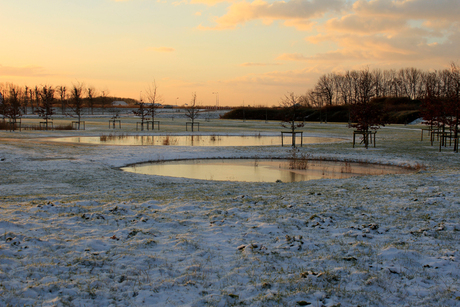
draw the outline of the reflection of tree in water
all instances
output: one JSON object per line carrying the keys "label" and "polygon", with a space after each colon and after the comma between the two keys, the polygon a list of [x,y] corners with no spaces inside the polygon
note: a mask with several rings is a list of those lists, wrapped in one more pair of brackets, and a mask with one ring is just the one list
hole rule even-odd
{"label": "reflection of tree in water", "polygon": [[352,172],[352,168],[349,162],[347,161],[345,161],[342,166],[341,169],[341,173],[350,173]]}
{"label": "reflection of tree in water", "polygon": [[289,163],[289,169],[300,170],[307,170],[309,166],[308,165],[310,156],[309,154],[301,153],[298,149],[294,148],[293,148],[288,159]]}
{"label": "reflection of tree in water", "polygon": [[115,134],[109,133],[111,134],[101,134],[100,136],[100,140],[101,142],[105,142],[119,140],[123,140],[128,138],[129,136],[126,134]]}

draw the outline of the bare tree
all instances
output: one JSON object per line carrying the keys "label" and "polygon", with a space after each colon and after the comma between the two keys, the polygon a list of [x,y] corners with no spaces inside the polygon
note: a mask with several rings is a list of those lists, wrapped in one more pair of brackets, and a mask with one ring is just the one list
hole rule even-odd
{"label": "bare tree", "polygon": [[337,78],[337,86],[339,90],[339,94],[340,98],[342,104],[347,105],[351,103],[352,95],[352,79],[349,71],[346,71],[345,74],[340,76],[340,78]]}
{"label": "bare tree", "polygon": [[[35,99],[31,100],[32,104],[31,106],[32,110],[32,113],[36,113],[35,112],[35,106],[37,107],[38,107],[40,103],[40,90],[37,85],[36,87],[35,85],[34,92],[34,98]],[[33,101],[34,103],[35,101],[35,105],[34,107]]]}
{"label": "bare tree", "polygon": [[77,124],[77,130],[80,130],[81,126],[81,118],[83,111],[83,107],[84,107],[82,95],[83,91],[83,84],[79,83],[73,85],[71,90],[70,97],[70,107],[78,119]]}
{"label": "bare tree", "polygon": [[151,85],[146,89],[146,98],[148,105],[149,115],[151,116],[152,124],[152,129],[154,129],[154,124],[155,116],[159,107],[160,107],[159,100],[160,99],[157,93],[157,86],[155,81],[153,81]]}
{"label": "bare tree", "polygon": [[57,92],[58,92],[61,104],[61,111],[62,115],[65,115],[66,107],[66,86],[62,86],[62,85],[57,87]]}
{"label": "bare tree", "polygon": [[39,93],[40,97],[40,101],[41,103],[39,104],[37,112],[40,117],[45,120],[45,125],[46,129],[48,129],[49,123],[52,119],[52,117],[54,114],[54,110],[53,106],[55,90],[52,86],[43,85]]}
{"label": "bare tree", "polygon": [[[109,94],[109,90],[105,89],[106,90],[103,90],[102,89],[100,98],[101,100],[102,114],[104,114],[104,111],[110,103],[110,100],[108,96]],[[118,117],[118,113],[117,112],[116,117]]]}
{"label": "bare tree", "polygon": [[5,107],[4,110],[4,117],[9,118],[10,124],[10,130],[15,130],[18,120],[22,116],[21,105],[20,96],[21,94],[19,88],[11,84],[10,86],[9,84],[8,97],[4,99],[3,103]]}
{"label": "bare tree", "polygon": [[147,121],[149,113],[149,109],[147,108],[146,104],[143,100],[141,96],[140,99],[140,101],[135,105],[138,105],[138,109],[133,111],[133,112],[135,115],[140,117],[141,121],[141,131],[145,130],[144,129],[144,123]]}
{"label": "bare tree", "polygon": [[23,114],[26,115],[27,113],[27,108],[29,104],[29,90],[28,86],[25,86],[24,90],[21,94],[22,98],[21,96],[22,103],[21,104]]}
{"label": "bare tree", "polygon": [[358,103],[366,104],[370,102],[371,98],[373,98],[375,95],[374,79],[371,73],[368,68],[367,69],[361,70],[359,73],[359,77],[357,87],[358,91],[357,100]]}
{"label": "bare tree", "polygon": [[448,105],[449,111],[448,109],[450,115],[449,124],[454,133],[454,141],[455,139],[454,147],[454,151],[458,151],[458,145],[459,147],[458,141],[460,109],[460,69],[455,63],[451,63],[450,76],[450,82],[448,100]]}
{"label": "bare tree", "polygon": [[311,100],[311,92],[313,91],[309,90],[311,91],[307,91],[305,95],[303,95],[299,96],[299,102],[302,107],[304,107],[309,108],[313,106],[314,102],[315,101]]}
{"label": "bare tree", "polygon": [[357,102],[351,106],[350,115],[352,123],[351,127],[355,128],[359,131],[363,133],[363,140],[366,148],[368,148],[370,130],[376,130],[385,125],[384,116],[384,112],[376,103],[372,103],[371,100],[375,94],[375,79],[369,69],[364,69],[359,72],[359,77],[357,87]]}
{"label": "bare tree", "polygon": [[327,124],[327,107],[332,105],[333,104],[334,94],[335,93],[334,78],[332,74],[328,74],[330,75],[324,75],[320,77],[317,86],[315,87],[315,91],[319,96],[320,94],[322,99],[325,103],[325,105],[326,115],[325,121]]}
{"label": "bare tree", "polygon": [[382,97],[383,87],[383,74],[381,70],[379,69],[374,69],[371,74],[373,78],[373,81],[375,90],[374,90],[376,98],[377,97]]}
{"label": "bare tree", "polygon": [[6,96],[0,83],[0,111],[2,115],[2,120],[5,121],[6,102]]}
{"label": "bare tree", "polygon": [[300,101],[299,97],[292,92],[284,96],[281,102],[281,106],[285,109],[285,118],[282,124],[283,127],[289,129],[292,135],[292,147],[296,147],[296,132],[295,134],[296,129],[303,127],[305,123],[301,122],[295,123],[299,120],[298,116],[299,116]]}
{"label": "bare tree", "polygon": [[191,120],[192,131],[192,133],[194,129],[194,125],[195,121],[199,115],[200,110],[199,109],[196,103],[196,93],[193,93],[192,96],[190,103],[186,109],[186,111],[185,116]]}
{"label": "bare tree", "polygon": [[96,94],[96,90],[93,86],[89,86],[86,90],[87,96],[87,104],[91,111],[91,115],[94,115],[95,98]]}

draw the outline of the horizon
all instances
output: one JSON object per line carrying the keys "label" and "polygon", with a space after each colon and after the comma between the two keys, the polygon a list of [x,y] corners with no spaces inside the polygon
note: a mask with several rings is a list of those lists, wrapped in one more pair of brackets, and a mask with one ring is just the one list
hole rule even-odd
{"label": "horizon", "polygon": [[0,48],[0,83],[12,83],[20,86],[51,85],[55,86],[79,83],[109,92],[108,96],[128,98],[139,100],[153,81],[157,84],[162,105],[187,105],[195,92],[198,103],[204,106],[277,106],[286,93],[291,92],[301,95],[314,86],[320,75],[356,69],[395,69],[413,67],[424,70],[437,70],[449,67],[450,63],[459,61],[460,33],[460,2],[452,0],[431,1],[345,0],[240,1],[202,0],[183,1],[119,0],[83,0],[76,3],[48,0],[41,1],[20,0],[0,4],[4,24],[9,26],[0,28],[0,36],[3,48]]}

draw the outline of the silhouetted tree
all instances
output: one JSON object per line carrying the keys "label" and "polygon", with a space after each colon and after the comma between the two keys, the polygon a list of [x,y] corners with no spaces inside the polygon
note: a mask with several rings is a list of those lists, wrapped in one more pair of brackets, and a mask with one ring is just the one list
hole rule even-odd
{"label": "silhouetted tree", "polygon": [[192,131],[193,133],[194,125],[195,121],[199,115],[200,110],[196,104],[196,93],[193,93],[192,96],[190,103],[186,109],[186,111],[185,116],[191,120],[192,126]]}
{"label": "silhouetted tree", "polygon": [[87,104],[90,109],[91,113],[91,115],[94,115],[94,111],[95,101],[96,91],[94,87],[90,86],[86,89],[87,97]]}
{"label": "silhouetted tree", "polygon": [[357,130],[363,132],[363,141],[366,148],[368,148],[369,134],[370,131],[379,129],[381,126],[385,126],[384,116],[384,112],[379,104],[373,103],[364,103],[360,102],[351,106],[350,114],[352,123],[351,126]]}
{"label": "silhouetted tree", "polygon": [[292,134],[292,147],[296,147],[296,132],[295,134],[296,129],[303,127],[305,123],[301,122],[295,123],[300,119],[298,118],[299,114],[300,102],[299,96],[297,96],[292,92],[284,96],[281,102],[281,106],[285,109],[285,118],[281,125],[285,128],[288,128]]}
{"label": "silhouetted tree", "polygon": [[62,86],[62,85],[57,87],[57,92],[58,92],[61,104],[61,111],[62,115],[65,115],[66,107],[66,93],[67,89],[66,86]]}
{"label": "silhouetted tree", "polygon": [[27,113],[27,108],[29,104],[29,90],[28,86],[25,86],[24,90],[21,94],[22,97],[21,98],[22,102],[21,103],[22,112],[25,116]]}
{"label": "silhouetted tree", "polygon": [[40,104],[39,104],[37,112],[39,116],[40,117],[45,120],[45,125],[46,129],[48,129],[49,121],[52,120],[52,116],[54,115],[54,110],[53,106],[55,90],[53,87],[44,85],[46,86],[42,86],[41,90],[39,91],[40,99]]}
{"label": "silhouetted tree", "polygon": [[157,86],[155,81],[153,81],[151,85],[146,89],[146,99],[148,104],[149,114],[151,117],[152,122],[152,126],[153,128],[155,116],[159,107],[160,107],[159,101],[160,99],[157,93]]}
{"label": "silhouetted tree", "polygon": [[135,115],[140,117],[141,121],[141,131],[145,130],[144,129],[144,124],[147,120],[148,116],[150,112],[149,107],[148,109],[145,102],[144,102],[142,97],[140,97],[140,101],[135,104],[138,106],[138,109],[133,111],[133,112]]}
{"label": "silhouetted tree", "polygon": [[[108,96],[109,94],[109,90],[103,90],[102,89],[100,98],[101,100],[102,114],[104,114],[104,110],[110,105],[111,101]],[[116,115],[118,115],[117,113]]]}
{"label": "silhouetted tree", "polygon": [[359,72],[356,88],[357,95],[356,96],[356,102],[350,107],[350,118],[352,123],[350,126],[363,133],[363,140],[366,148],[368,148],[369,134],[370,130],[376,130],[385,125],[385,112],[379,104],[371,102],[372,96],[373,98],[375,89],[374,84],[374,79],[371,73],[368,69],[366,69]]}
{"label": "silhouetted tree", "polygon": [[[38,86],[35,86],[34,91],[34,98],[35,99],[31,100],[32,105],[31,103],[32,112],[35,113],[35,106],[38,107],[40,103],[41,96],[40,95],[40,90]],[[34,107],[34,103],[35,101],[35,105]]]}
{"label": "silhouetted tree", "polygon": [[2,98],[4,99],[3,103],[5,107],[4,110],[4,116],[9,119],[10,123],[10,129],[15,130],[18,120],[22,114],[21,108],[20,93],[20,89],[13,85],[9,85],[8,98]]}
{"label": "silhouetted tree", "polygon": [[77,117],[78,118],[77,125],[77,129],[80,130],[81,126],[81,118],[83,111],[83,107],[84,107],[82,95],[83,91],[83,84],[79,83],[73,85],[71,90],[70,97],[69,105],[72,110]]}

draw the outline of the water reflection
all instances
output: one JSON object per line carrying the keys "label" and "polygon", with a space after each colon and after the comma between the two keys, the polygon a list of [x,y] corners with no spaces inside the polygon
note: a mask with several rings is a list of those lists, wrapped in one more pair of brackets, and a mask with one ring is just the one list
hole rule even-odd
{"label": "water reflection", "polygon": [[198,179],[205,180],[228,181],[265,182],[274,182],[278,181],[287,182],[295,182],[327,178],[330,179],[339,179],[365,175],[403,174],[413,172],[410,170],[395,166],[360,163],[321,161],[308,160],[304,169],[292,169],[292,161],[287,160],[241,159],[210,159],[208,160],[189,160],[165,162],[139,164],[122,168],[125,171],[141,174]]}
{"label": "water reflection", "polygon": [[[174,135],[110,135],[102,135],[98,137],[73,137],[53,139],[52,141],[91,144],[115,145],[134,146],[276,146],[281,145],[281,136],[261,136],[260,134],[241,136],[207,135],[184,135],[180,136]],[[326,143],[341,141],[341,139],[320,137],[303,137],[303,144]],[[298,137],[297,143],[300,144],[300,137]]]}

